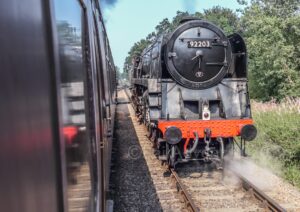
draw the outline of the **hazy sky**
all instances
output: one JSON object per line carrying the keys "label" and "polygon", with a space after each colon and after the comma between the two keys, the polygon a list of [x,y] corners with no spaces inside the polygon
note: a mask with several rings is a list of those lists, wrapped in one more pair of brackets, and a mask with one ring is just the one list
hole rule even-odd
{"label": "hazy sky", "polygon": [[198,11],[202,12],[204,8],[207,9],[217,5],[235,10],[242,7],[234,0],[100,0],[104,17],[106,20],[106,27],[110,42],[110,44],[115,63],[122,70],[124,62],[128,52],[134,43],[147,36],[151,32],[155,30],[155,26],[163,19],[167,17],[170,21],[176,15],[176,11],[188,11],[191,13]]}

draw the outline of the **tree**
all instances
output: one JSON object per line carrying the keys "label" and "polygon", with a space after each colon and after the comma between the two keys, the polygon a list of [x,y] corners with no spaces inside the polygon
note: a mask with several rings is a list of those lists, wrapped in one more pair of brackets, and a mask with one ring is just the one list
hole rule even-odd
{"label": "tree", "polygon": [[149,39],[142,39],[134,44],[131,48],[129,52],[128,51],[128,56],[126,57],[123,70],[126,72],[128,72],[128,70],[132,63],[132,59],[137,55],[140,55],[145,48],[151,44],[151,41],[149,36]]}
{"label": "tree", "polygon": [[171,23],[170,23],[168,18],[163,19],[155,28],[156,30],[156,36],[159,36],[169,31],[171,26]]}
{"label": "tree", "polygon": [[260,9],[263,10],[266,15],[271,16],[276,16],[284,18],[285,17],[289,17],[297,11],[299,12],[299,10],[300,0],[253,0],[251,1],[252,5],[259,6]]}
{"label": "tree", "polygon": [[153,33],[150,33],[147,35],[146,40],[153,41],[157,36],[155,32],[151,32]]}
{"label": "tree", "polygon": [[228,35],[239,31],[239,19],[236,13],[234,13],[231,9],[225,8],[219,7],[221,6],[217,6],[210,9],[204,10],[203,18],[209,21],[210,21],[219,27]]}
{"label": "tree", "polygon": [[[300,15],[295,11],[291,11],[291,8],[296,8],[284,3],[283,1],[262,0],[253,1],[250,6],[246,8],[243,14],[241,23],[247,43],[249,55],[249,64],[250,86],[251,97],[263,100],[268,100],[272,98],[279,100],[287,96],[300,96],[300,78],[299,74],[300,66],[300,49],[298,45],[300,41]],[[281,3],[282,8],[273,2]],[[289,10],[289,13],[284,13]]]}
{"label": "tree", "polygon": [[169,31],[173,31],[174,30],[180,25],[180,21],[185,17],[187,17],[191,15],[187,12],[177,11],[176,15],[173,19],[171,24],[170,27]]}

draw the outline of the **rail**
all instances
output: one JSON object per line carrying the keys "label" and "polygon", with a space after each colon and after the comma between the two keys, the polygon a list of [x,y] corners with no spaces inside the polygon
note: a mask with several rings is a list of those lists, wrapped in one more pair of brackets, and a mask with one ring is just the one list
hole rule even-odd
{"label": "rail", "polygon": [[233,170],[229,170],[231,171],[241,180],[243,189],[244,189],[252,194],[256,199],[260,201],[264,204],[265,208],[271,211],[278,212],[284,212],[288,211],[281,206],[275,201],[268,196],[260,189],[244,177],[238,173]]}
{"label": "rail", "polygon": [[198,212],[200,211],[196,206],[187,190],[185,186],[180,180],[180,179],[174,169],[170,169],[172,177],[173,177],[176,182],[176,186],[177,190],[182,196],[186,206],[189,211],[194,212]]}
{"label": "rail", "polygon": [[[275,212],[284,212],[288,211],[281,206],[274,200],[267,195],[260,189],[244,177],[238,173],[232,170],[229,171],[231,171],[240,179],[242,186],[243,189],[252,194],[252,196],[262,203],[263,203],[264,207],[270,211]],[[185,185],[181,182],[179,177],[174,169],[170,169],[172,177],[173,177],[176,183],[176,187],[178,192],[182,195],[183,199],[188,210],[194,212],[199,212],[200,210],[195,204],[192,198],[188,192]]]}

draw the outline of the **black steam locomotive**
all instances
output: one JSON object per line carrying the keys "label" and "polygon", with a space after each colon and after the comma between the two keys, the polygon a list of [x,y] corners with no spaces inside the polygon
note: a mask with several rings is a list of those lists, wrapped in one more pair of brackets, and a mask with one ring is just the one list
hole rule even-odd
{"label": "black steam locomotive", "polygon": [[194,18],[185,18],[181,22],[179,27],[172,32],[157,38],[153,43],[134,59],[131,74],[131,85],[132,99],[135,109],[140,121],[145,123],[149,131],[149,135],[158,153],[160,159],[169,163],[172,168],[178,163],[193,160],[216,161],[221,162],[225,154],[230,152],[234,138],[241,135],[241,152],[245,152],[245,140],[253,140],[256,135],[256,129],[253,125],[247,83],[247,54],[245,42],[239,34],[234,34],[227,37],[217,26],[207,21]]}

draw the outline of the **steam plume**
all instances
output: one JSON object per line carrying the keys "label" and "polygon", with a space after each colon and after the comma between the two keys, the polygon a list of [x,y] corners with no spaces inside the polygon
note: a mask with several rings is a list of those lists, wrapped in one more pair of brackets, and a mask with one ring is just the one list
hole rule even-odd
{"label": "steam plume", "polygon": [[100,0],[100,3],[102,8],[109,7],[114,7],[118,0]]}
{"label": "steam plume", "polygon": [[195,13],[197,0],[182,0],[183,5],[185,10],[189,12],[190,13]]}

